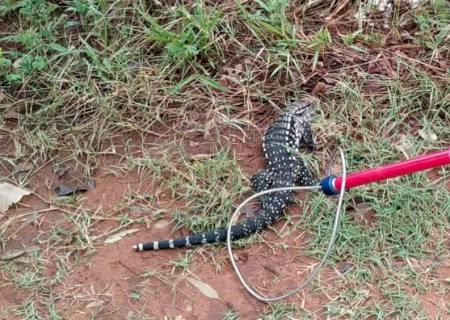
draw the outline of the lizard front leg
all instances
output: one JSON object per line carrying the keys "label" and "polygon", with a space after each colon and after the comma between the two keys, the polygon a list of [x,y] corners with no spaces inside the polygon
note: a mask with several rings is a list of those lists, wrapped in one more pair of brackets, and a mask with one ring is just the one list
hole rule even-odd
{"label": "lizard front leg", "polygon": [[315,150],[315,144],[312,133],[311,127],[309,123],[306,123],[303,131],[301,142],[302,145],[306,146],[307,149],[312,152],[313,151]]}

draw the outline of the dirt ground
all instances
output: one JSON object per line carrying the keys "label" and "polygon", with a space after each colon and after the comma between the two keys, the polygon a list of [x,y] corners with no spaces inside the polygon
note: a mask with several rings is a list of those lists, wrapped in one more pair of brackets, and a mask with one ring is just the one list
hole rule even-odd
{"label": "dirt ground", "polygon": [[[196,250],[188,269],[180,271],[172,266],[170,262],[184,257],[193,250],[182,249],[140,253],[133,250],[132,245],[152,239],[164,239],[186,234],[186,230],[172,232],[173,224],[166,220],[159,224],[133,224],[125,228],[138,231],[111,244],[102,243],[105,237],[98,239],[92,248],[72,254],[67,259],[72,266],[63,280],[48,288],[63,319],[138,319],[141,313],[156,319],[223,319],[229,309],[238,312],[241,319],[255,319],[269,308],[248,294],[241,285],[228,260],[226,249],[222,246],[200,248]],[[277,236],[272,230],[264,233],[264,242],[258,242],[244,249],[236,249],[235,255],[244,275],[265,294],[276,295],[292,289],[304,279],[319,260],[309,258],[302,250],[302,246],[309,237],[308,233],[295,230],[282,221],[273,226],[281,233]],[[35,212],[38,216],[32,219],[27,216],[13,222],[21,228],[10,227],[3,252],[30,247],[41,247],[43,257],[46,261],[43,273],[48,277],[56,277],[57,264],[61,252],[55,254],[45,242],[39,244],[39,239],[54,227],[68,225],[62,213],[57,210],[47,211],[49,207],[42,199],[51,202],[57,198],[53,188],[59,181],[49,162],[33,176],[30,189],[39,196],[26,196],[18,207],[1,218],[3,222]],[[116,209],[128,193],[160,193],[157,205],[164,207],[171,204],[169,192],[158,190],[158,184],[136,172],[118,176],[111,174],[113,168],[121,163],[120,156],[105,156],[94,176],[96,187],[82,194],[82,207],[95,211],[101,210],[105,212]],[[339,286],[349,266],[344,262],[333,267],[325,266],[316,282],[288,300],[311,316],[318,319],[326,318],[325,306],[335,298],[333,286]],[[251,141],[246,143],[236,143],[233,147],[236,153],[238,162],[249,176],[263,165],[258,144]],[[15,318],[7,309],[23,302],[25,292],[7,284],[0,287],[0,315],[3,320]],[[427,291],[420,295],[421,302],[430,318],[439,318],[441,314],[440,304],[450,296],[441,292]],[[95,226],[93,238],[98,235],[106,235],[119,225],[116,221],[100,219]],[[450,278],[450,263],[442,260],[436,268],[436,276],[441,280]],[[211,286],[218,296],[212,298],[190,282],[194,278]],[[205,153],[210,143],[206,142],[186,149],[190,154]],[[367,285],[365,303],[369,303],[381,294],[378,290]],[[434,262],[430,261],[412,261],[416,268],[427,268]],[[146,215],[146,213],[135,209],[132,214],[135,218]],[[299,207],[289,210],[297,220]],[[2,150],[12,150],[7,140],[5,146]],[[410,262],[398,261],[399,268]],[[417,289],[409,288],[412,293]],[[369,215],[368,220],[374,219]]]}
{"label": "dirt ground", "polygon": [[[221,319],[228,309],[237,310],[244,319],[263,312],[264,305],[248,295],[241,286],[230,265],[224,248],[216,249],[210,248],[200,249],[188,274],[181,275],[173,287],[158,279],[143,279],[142,275],[149,270],[171,273],[172,268],[168,262],[186,254],[186,249],[138,253],[131,248],[133,244],[150,240],[175,237],[171,233],[172,224],[168,224],[162,228],[139,226],[140,231],[113,244],[101,246],[78,261],[76,266],[61,284],[57,285],[58,303],[64,312],[63,317],[69,319],[90,319],[93,314],[103,319],[123,319],[131,312],[140,308],[145,312],[158,318],[168,315],[180,315],[185,319]],[[104,163],[93,178],[97,181],[95,189],[83,193],[83,206],[94,210],[100,207],[105,211],[114,209],[126,194],[133,191],[139,193],[153,193],[157,187],[151,180],[142,180],[137,173],[119,177],[109,174],[108,169],[119,163],[116,157],[105,157]],[[282,291],[292,286],[292,279],[299,279],[294,264],[280,265],[280,254],[287,260],[286,252],[276,254],[263,245],[258,245],[246,250],[238,251],[237,256],[242,265],[244,274],[251,275],[250,280],[267,287],[275,273],[280,282],[277,286],[277,291]],[[26,225],[18,231],[14,231],[14,240],[8,242],[4,249],[5,252],[24,247],[37,245],[34,240],[37,235],[47,232],[63,218],[56,211],[41,213],[37,221]],[[51,184],[57,180],[49,162],[32,179],[31,190],[49,200],[56,197]],[[257,146],[249,144],[237,146],[239,162],[248,170],[252,171],[261,166],[262,160]],[[21,202],[21,208],[9,211],[6,220],[11,219],[23,212],[39,211],[48,207],[44,202],[34,196],[28,196]],[[186,277],[196,277],[209,284],[217,291],[220,299],[209,299],[186,281]],[[20,303],[23,298],[21,292],[6,286],[0,289],[2,309]],[[323,293],[312,293],[308,290],[301,294],[304,308],[319,311],[326,297]],[[145,284],[148,286],[142,299],[145,303],[142,308],[142,301],[130,299],[130,292]],[[115,228],[118,223],[103,220],[97,227],[99,233]],[[56,270],[50,263],[45,273],[52,277]],[[161,193],[161,204],[167,205],[169,194]],[[332,270],[325,270],[322,275],[331,278],[334,274]],[[47,259],[55,259],[50,249],[44,253]],[[193,153],[202,153],[204,149],[196,147]],[[212,261],[220,267],[220,272],[216,268],[207,261]],[[135,215],[144,214],[136,211]]]}
{"label": "dirt ground", "polygon": [[[270,304],[260,303],[245,290],[233,270],[224,245],[136,253],[131,246],[141,242],[174,238],[227,222],[234,208],[252,193],[248,177],[264,166],[260,137],[279,112],[290,102],[309,94],[319,101],[312,125],[317,150],[301,155],[312,171],[324,177],[332,148],[340,145],[346,152],[349,172],[450,148],[450,88],[450,11],[446,1],[362,1],[120,1],[92,0],[68,1],[28,0],[0,2],[0,184],[9,183],[31,192],[0,215],[0,319],[125,319],[129,320],[240,319],[450,319],[450,176],[447,167],[354,189],[345,197],[345,208],[334,249],[317,279],[289,300]],[[235,256],[246,279],[263,294],[275,296],[294,288],[311,273],[325,250],[329,238],[336,199],[302,193],[284,218],[266,231],[236,244]],[[83,190],[63,197],[55,192],[69,187]],[[257,206],[248,207],[241,218],[255,214]]]}

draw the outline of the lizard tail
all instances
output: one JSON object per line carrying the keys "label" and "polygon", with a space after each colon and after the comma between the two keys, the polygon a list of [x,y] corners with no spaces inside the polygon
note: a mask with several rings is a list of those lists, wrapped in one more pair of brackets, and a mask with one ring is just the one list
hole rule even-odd
{"label": "lizard tail", "polygon": [[[154,241],[145,243],[140,243],[132,247],[138,251],[155,250],[168,249],[193,246],[196,245],[209,244],[221,242],[225,241],[227,236],[227,228],[219,228],[212,231],[194,234],[181,238],[175,239]],[[268,225],[272,223],[274,219],[263,214],[259,214],[254,218],[250,218],[231,227],[231,236],[232,240],[237,240],[248,236],[258,231],[265,229]]]}

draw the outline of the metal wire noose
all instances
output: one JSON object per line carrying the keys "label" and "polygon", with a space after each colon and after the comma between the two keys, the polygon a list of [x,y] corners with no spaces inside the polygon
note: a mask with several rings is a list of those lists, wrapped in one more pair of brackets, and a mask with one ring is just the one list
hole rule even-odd
{"label": "metal wire noose", "polygon": [[326,261],[329,256],[334,245],[342,209],[343,198],[345,193],[347,173],[346,172],[346,161],[344,153],[341,148],[338,148],[341,157],[342,167],[342,184],[340,192],[330,240],[326,251],[318,265],[307,279],[296,288],[280,296],[272,297],[267,297],[263,295],[255,289],[250,286],[244,278],[239,269],[236,262],[232,250],[231,241],[231,229],[235,221],[239,216],[241,209],[249,202],[263,195],[283,191],[316,190],[322,188],[318,185],[312,186],[302,186],[278,188],[267,190],[254,194],[239,205],[233,214],[228,225],[227,232],[227,247],[230,260],[235,272],[244,288],[254,297],[259,300],[265,302],[273,302],[285,299],[295,294],[306,287],[318,274],[325,264]]}

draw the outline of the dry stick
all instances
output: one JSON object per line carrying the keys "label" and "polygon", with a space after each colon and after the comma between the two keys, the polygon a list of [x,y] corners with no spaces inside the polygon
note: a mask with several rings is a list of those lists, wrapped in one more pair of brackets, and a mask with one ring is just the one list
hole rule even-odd
{"label": "dry stick", "polygon": [[[28,191],[51,207],[35,211],[27,212],[11,218],[6,221],[2,226],[0,230],[0,234],[3,234],[14,221],[25,217],[31,215],[35,214],[39,214],[54,211],[59,211],[66,214],[71,215],[75,214],[76,211],[70,211],[66,209],[59,207],[52,206],[50,201],[46,199],[37,193],[30,190],[26,190]],[[92,237],[93,242],[94,241],[100,238],[122,229],[134,222],[134,219],[125,225],[114,229],[112,231],[106,232],[104,234]],[[99,217],[95,214],[100,210],[97,209],[91,219],[100,221],[108,219],[109,220],[120,221],[120,218],[110,218],[112,217],[106,218]]]}
{"label": "dry stick", "polygon": [[[50,159],[35,170],[33,172],[32,170],[28,171],[25,177],[25,179],[29,179],[27,178],[32,174],[34,175],[35,174],[44,168],[56,158],[52,158]],[[33,191],[32,193],[34,194]]]}
{"label": "dry stick", "polygon": [[[30,190],[26,190],[28,191],[35,196],[41,200],[52,207],[45,209],[42,210],[48,210],[50,211],[57,210],[67,214],[70,215],[74,214],[77,211],[70,211],[66,209],[60,207],[54,206],[51,205],[51,201],[46,199],[42,196],[35,192]],[[96,220],[109,220],[118,221],[122,220],[120,218],[108,217],[99,217],[95,215],[91,217],[91,219]],[[100,210],[97,208],[94,213],[96,213]],[[49,210],[49,209],[53,209],[54,210]],[[90,211],[92,210],[88,210],[86,211]],[[78,209],[78,208],[79,207],[75,208]]]}
{"label": "dry stick", "polygon": [[[447,72],[443,69],[432,65],[417,59],[412,58],[402,54],[398,54],[398,56],[407,60],[413,61],[418,63],[426,67],[427,68],[432,69],[438,71],[442,73],[443,73]],[[393,53],[387,50],[383,50],[383,52],[387,52],[392,54]]]}
{"label": "dry stick", "polygon": [[343,0],[341,4],[335,11],[325,18],[325,22],[330,23],[339,12],[351,1],[349,0]]}
{"label": "dry stick", "polygon": [[48,212],[53,211],[58,211],[61,209],[56,207],[51,207],[49,208],[43,209],[35,211],[28,212],[8,219],[2,226],[1,231],[0,229],[0,234],[3,234],[9,226],[10,225],[16,220],[18,220],[27,216],[35,214],[39,214]]}
{"label": "dry stick", "polygon": [[134,274],[134,275],[139,276],[140,276],[140,274],[124,263],[120,260],[118,260],[118,263],[127,270]]}
{"label": "dry stick", "polygon": [[136,221],[132,220],[131,221],[127,223],[124,225],[118,227],[112,230],[104,232],[103,234],[95,236],[93,236],[90,238],[94,241],[106,236],[110,235],[111,234],[121,230],[127,227],[131,224],[135,222]]}

